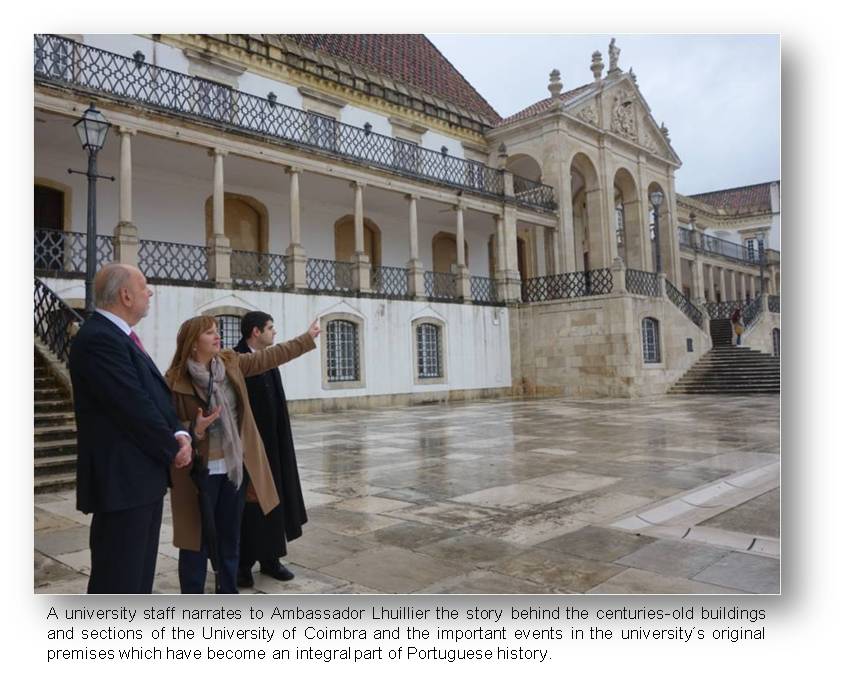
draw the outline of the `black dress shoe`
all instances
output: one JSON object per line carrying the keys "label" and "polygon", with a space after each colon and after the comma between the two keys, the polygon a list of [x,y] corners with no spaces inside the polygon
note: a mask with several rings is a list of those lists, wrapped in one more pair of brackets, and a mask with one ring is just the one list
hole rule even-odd
{"label": "black dress shoe", "polygon": [[267,575],[277,580],[284,581],[292,580],[295,576],[290,570],[277,561],[276,564],[264,565],[260,566],[260,572],[265,575]]}
{"label": "black dress shoe", "polygon": [[236,581],[238,587],[245,588],[249,588],[254,586],[254,581],[253,576],[250,569],[241,569],[239,568]]}

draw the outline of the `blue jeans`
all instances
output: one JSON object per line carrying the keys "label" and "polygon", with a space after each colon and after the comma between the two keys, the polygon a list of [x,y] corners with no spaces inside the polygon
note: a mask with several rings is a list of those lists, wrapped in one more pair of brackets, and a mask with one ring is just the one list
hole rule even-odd
{"label": "blue jeans", "polygon": [[[245,483],[237,490],[225,474],[208,476],[208,496],[213,505],[217,535],[217,547],[220,558],[218,572],[216,592],[223,594],[238,594],[236,582],[239,558],[240,527],[245,498]],[[183,594],[203,594],[205,586],[208,556],[205,539],[199,551],[180,549],[178,567],[180,589]]]}

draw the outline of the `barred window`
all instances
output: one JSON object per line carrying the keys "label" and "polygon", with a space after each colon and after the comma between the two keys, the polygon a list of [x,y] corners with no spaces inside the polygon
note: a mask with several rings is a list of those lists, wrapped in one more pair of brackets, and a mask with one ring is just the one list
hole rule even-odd
{"label": "barred window", "polygon": [[241,323],[241,317],[233,315],[219,315],[215,317],[221,338],[221,348],[228,348],[235,347],[239,342],[241,335],[240,329]]}
{"label": "barred window", "polygon": [[645,318],[642,322],[642,338],[644,362],[649,363],[660,363],[661,359],[660,354],[659,323],[655,318]]}
{"label": "barred window", "polygon": [[625,227],[624,208],[621,202],[615,207],[616,219],[616,241],[618,246],[624,245],[625,240]]}
{"label": "barred window", "polygon": [[329,322],[326,327],[327,367],[327,378],[328,382],[356,381],[360,379],[359,347],[358,340],[358,327],[355,323],[341,319],[336,319]]}
{"label": "barred window", "polygon": [[417,355],[418,377],[427,379],[442,377],[442,358],[440,328],[436,324],[422,323],[417,328]]}

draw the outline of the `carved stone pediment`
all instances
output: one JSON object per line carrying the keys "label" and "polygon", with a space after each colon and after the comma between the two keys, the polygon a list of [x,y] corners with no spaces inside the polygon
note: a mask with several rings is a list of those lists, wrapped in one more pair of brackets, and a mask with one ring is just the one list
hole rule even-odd
{"label": "carved stone pediment", "polygon": [[574,116],[587,123],[597,127],[600,125],[598,112],[594,102],[590,102],[576,111]]}
{"label": "carved stone pediment", "polygon": [[636,120],[639,107],[635,93],[627,88],[622,88],[614,94],[612,104],[610,116],[610,130],[615,133],[634,142],[639,142]]}

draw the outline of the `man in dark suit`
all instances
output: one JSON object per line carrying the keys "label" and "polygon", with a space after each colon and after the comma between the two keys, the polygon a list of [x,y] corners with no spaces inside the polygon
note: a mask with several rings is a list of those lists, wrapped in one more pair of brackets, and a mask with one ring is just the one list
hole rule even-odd
{"label": "man in dark suit", "polygon": [[[253,586],[252,567],[259,560],[261,573],[283,581],[291,580],[295,575],[279,561],[287,552],[286,542],[302,536],[302,526],[307,519],[300,483],[289,418],[280,371],[276,369],[245,379],[253,414],[263,442],[281,504],[264,516],[257,504],[247,502],[242,519],[238,581],[239,588]],[[261,350],[273,344],[276,332],[273,319],[267,313],[255,311],[247,313],[242,319],[241,326],[242,338],[234,350],[245,354]]]}
{"label": "man in dark suit", "polygon": [[158,549],[163,501],[169,483],[169,466],[185,467],[191,462],[191,437],[182,430],[172,406],[171,394],[162,376],[132,328],[148,313],[151,294],[143,274],[132,266],[109,263],[98,272],[94,281],[96,312],[82,325],[72,345],[69,360],[77,428],[77,509],[93,514],[90,533],[91,569],[88,593],[122,594],[151,593]]}

